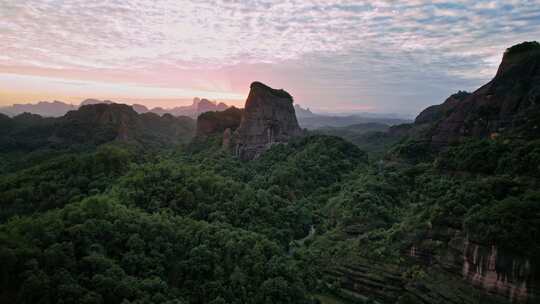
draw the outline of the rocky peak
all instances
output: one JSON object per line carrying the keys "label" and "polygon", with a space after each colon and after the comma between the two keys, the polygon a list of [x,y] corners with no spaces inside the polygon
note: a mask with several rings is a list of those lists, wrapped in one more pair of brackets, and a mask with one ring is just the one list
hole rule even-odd
{"label": "rocky peak", "polygon": [[470,137],[485,138],[502,133],[512,134],[519,137],[536,138],[540,137],[540,82],[540,45],[536,42],[525,42],[509,48],[505,53],[496,75],[492,80],[469,95],[464,95],[459,98],[451,97],[443,105],[427,108],[416,118],[416,125],[429,123],[430,127],[427,133],[427,139],[435,149],[460,142]]}
{"label": "rocky peak", "polygon": [[291,137],[301,135],[302,131],[298,123],[293,105],[293,98],[289,93],[282,89],[274,89],[260,82],[253,82],[250,87],[250,91],[246,102],[240,125],[234,134],[233,138],[235,146],[234,152],[240,159],[249,160],[257,157],[275,143],[286,143]]}
{"label": "rocky peak", "polygon": [[497,72],[496,77],[500,77],[505,75],[509,71],[513,68],[522,64],[532,59],[540,54],[540,43],[534,41],[530,42],[524,42],[513,46],[507,49],[504,54],[500,65]]}
{"label": "rocky peak", "polygon": [[140,114],[149,112],[150,111],[145,105],[139,104],[133,104],[132,107],[136,112]]}
{"label": "rocky peak", "polygon": [[299,104],[295,104],[294,106],[297,117],[300,118],[314,117],[317,116],[317,115],[313,113],[310,109],[311,108],[304,108],[300,105]]}
{"label": "rocky peak", "polygon": [[222,102],[218,103],[216,106],[216,110],[218,111],[222,111],[227,109],[228,108],[230,107],[226,104]]}
{"label": "rocky peak", "polygon": [[457,104],[462,101],[472,93],[464,91],[459,91],[446,99],[442,104],[438,105],[434,105],[429,107],[425,109],[417,116],[415,120],[415,124],[433,123],[443,118],[448,116]]}
{"label": "rocky peak", "polygon": [[198,103],[197,102],[196,111],[199,113],[203,113],[209,111],[215,110],[216,106],[217,105],[213,102],[207,99],[203,99],[200,99]]}

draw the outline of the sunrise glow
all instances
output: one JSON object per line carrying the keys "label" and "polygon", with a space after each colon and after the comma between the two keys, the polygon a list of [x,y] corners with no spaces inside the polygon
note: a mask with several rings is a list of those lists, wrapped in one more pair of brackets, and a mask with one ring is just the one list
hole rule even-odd
{"label": "sunrise glow", "polygon": [[496,69],[502,53],[507,46],[540,35],[540,24],[536,1],[461,1],[450,3],[443,1],[399,1],[391,5],[384,1],[245,1],[241,2],[213,1],[74,1],[0,1],[0,105],[53,99],[76,103],[87,97],[126,100],[137,100],[154,105],[183,103],[195,96],[199,96],[241,104],[252,80],[259,80],[277,87],[287,88],[299,103],[318,110],[363,109],[378,112],[414,113],[427,105],[444,100],[446,96],[460,89],[470,89],[489,79]]}

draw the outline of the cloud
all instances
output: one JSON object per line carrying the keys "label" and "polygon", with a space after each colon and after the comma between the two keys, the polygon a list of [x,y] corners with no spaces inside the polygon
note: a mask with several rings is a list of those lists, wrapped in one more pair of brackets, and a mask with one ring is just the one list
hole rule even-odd
{"label": "cloud", "polygon": [[[202,89],[209,84],[217,89],[245,90],[249,76],[255,74],[297,92],[306,98],[303,102],[313,106],[326,107],[330,104],[369,103],[381,110],[417,112],[423,106],[438,102],[456,89],[471,89],[490,78],[495,72],[497,62],[505,48],[525,40],[532,40],[540,36],[540,0],[478,1],[469,0],[447,1],[353,1],[341,0],[289,1],[267,0],[237,1],[118,0],[102,1],[70,0],[0,1],[0,72],[8,69],[39,73],[58,73],[65,78],[86,78],[92,75],[94,81],[105,79],[160,87],[191,86]],[[241,71],[247,75],[238,75],[229,71]]]}

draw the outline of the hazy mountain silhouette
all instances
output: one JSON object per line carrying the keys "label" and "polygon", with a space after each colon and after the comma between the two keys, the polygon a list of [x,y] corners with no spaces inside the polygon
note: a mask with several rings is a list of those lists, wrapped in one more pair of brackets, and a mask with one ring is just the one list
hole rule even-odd
{"label": "hazy mountain silhouette", "polygon": [[[43,101],[36,104],[15,104],[11,106],[0,107],[0,113],[7,115],[12,117],[26,112],[39,115],[45,117],[59,117],[65,115],[68,111],[75,110],[80,107],[87,105],[102,104],[111,104],[115,103],[120,104],[124,103],[108,100],[90,99],[86,99],[81,102],[79,106],[73,105],[60,101],[49,102]],[[144,105],[138,104],[133,104],[132,107],[138,114],[150,112],[160,115],[169,114],[176,116],[187,116],[195,118],[200,114],[209,111],[222,111],[228,108],[230,106],[222,102],[209,101],[208,99],[195,97],[191,105],[169,108],[155,107],[150,109]]]}
{"label": "hazy mountain silhouette", "polygon": [[55,101],[51,102],[45,101],[41,101],[35,104],[13,104],[12,106],[0,107],[0,112],[9,116],[13,116],[21,114],[26,112],[40,115],[46,117],[56,117],[61,116],[68,112],[68,111],[77,109],[78,106],[73,105],[65,103],[61,101]]}

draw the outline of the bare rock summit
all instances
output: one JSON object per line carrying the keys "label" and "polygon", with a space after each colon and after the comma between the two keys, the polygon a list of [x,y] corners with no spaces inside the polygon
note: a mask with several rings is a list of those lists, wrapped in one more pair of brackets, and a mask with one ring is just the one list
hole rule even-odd
{"label": "bare rock summit", "polygon": [[275,144],[288,142],[293,137],[304,134],[298,123],[293,104],[293,98],[289,93],[282,89],[274,89],[260,82],[253,82],[250,87],[250,91],[245,104],[245,109],[239,126],[234,133],[233,137],[234,147],[234,154],[243,160],[250,160],[256,158],[263,152]]}

